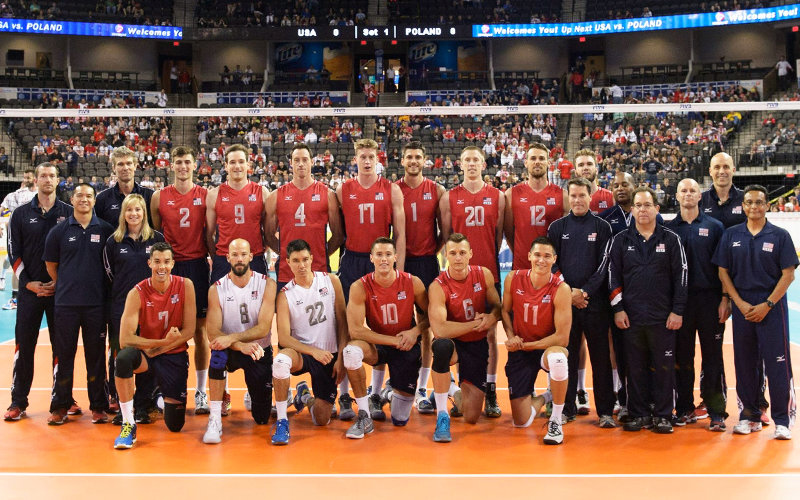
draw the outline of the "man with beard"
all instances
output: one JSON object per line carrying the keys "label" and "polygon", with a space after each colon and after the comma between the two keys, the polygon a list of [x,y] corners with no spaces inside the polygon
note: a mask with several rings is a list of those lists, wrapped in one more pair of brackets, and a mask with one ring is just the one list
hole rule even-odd
{"label": "man with beard", "polygon": [[597,214],[612,207],[614,203],[614,198],[612,192],[607,189],[598,186],[597,181],[598,172],[597,165],[597,158],[594,152],[588,149],[582,149],[575,154],[574,161],[577,175],[586,179],[590,182],[591,188],[590,193],[591,199],[590,206],[590,210],[593,214]]}
{"label": "man with beard", "polygon": [[[18,207],[28,204],[36,195],[37,191],[34,170],[26,170],[23,175],[23,180],[20,189],[10,193],[3,199],[0,212],[2,217],[11,216]],[[2,309],[9,310],[17,308],[17,299],[19,283],[16,274],[12,274],[12,297]],[[2,269],[0,272],[0,290],[4,290],[6,285],[5,276],[6,271],[11,265],[10,256],[3,260]]]}

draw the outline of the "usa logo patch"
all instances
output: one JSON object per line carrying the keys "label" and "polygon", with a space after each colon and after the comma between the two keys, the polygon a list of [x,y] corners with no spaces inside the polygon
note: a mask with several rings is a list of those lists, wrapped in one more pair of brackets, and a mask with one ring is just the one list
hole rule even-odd
{"label": "usa logo patch", "polygon": [[549,295],[545,295],[542,299],[542,303],[550,303],[551,301],[551,295],[547,294]]}
{"label": "usa logo patch", "polygon": [[546,203],[549,206],[555,206],[556,204],[556,199],[554,198],[547,198]]}
{"label": "usa logo patch", "polygon": [[475,293],[482,291],[482,287],[480,283],[476,283],[473,285],[473,289]]}
{"label": "usa logo patch", "polygon": [[321,200],[320,195],[318,194],[313,194],[311,198],[312,203],[313,202],[317,202]]}
{"label": "usa logo patch", "polygon": [[193,205],[196,206],[200,206],[202,205],[202,201],[201,198],[194,198],[193,201]]}
{"label": "usa logo patch", "polygon": [[399,293],[398,291],[397,298],[399,300],[404,300],[408,297],[407,296],[405,291],[400,291]]}
{"label": "usa logo patch", "polygon": [[432,200],[432,194],[430,193],[424,193],[423,196],[423,200]]}
{"label": "usa logo patch", "polygon": [[320,296],[326,296],[330,293],[329,292],[327,288],[328,287],[324,287],[320,289],[319,288],[319,292]]}
{"label": "usa logo patch", "polygon": [[176,294],[171,295],[170,299],[170,303],[175,304],[179,302],[179,294],[176,293]]}
{"label": "usa logo patch", "polygon": [[252,291],[251,292],[251,300],[257,300],[258,298],[258,291],[254,290]]}
{"label": "usa logo patch", "polygon": [[492,199],[489,197],[484,197],[483,200],[483,205],[492,205]]}
{"label": "usa logo patch", "polygon": [[663,243],[661,243],[657,245],[655,251],[658,253],[665,253],[666,251],[665,244]]}
{"label": "usa logo patch", "polygon": [[594,233],[590,233],[588,236],[587,240],[590,241],[596,241],[597,234],[596,232]]}
{"label": "usa logo patch", "polygon": [[248,196],[248,201],[253,202],[257,201],[256,200],[256,195],[254,194],[252,194]]}
{"label": "usa logo patch", "polygon": [[708,228],[699,228],[699,236],[707,237],[709,236],[709,232]]}
{"label": "usa logo patch", "polygon": [[384,193],[382,192],[377,192],[375,196],[375,200],[380,201],[384,200]]}
{"label": "usa logo patch", "polygon": [[732,209],[732,214],[741,214],[742,212],[742,208],[741,206],[737,206]]}
{"label": "usa logo patch", "polygon": [[772,243],[765,242],[763,245],[762,250],[768,252],[773,252],[774,244]]}
{"label": "usa logo patch", "polygon": [[94,243],[99,243],[100,241],[100,235],[98,234],[92,234],[91,237],[91,242]]}

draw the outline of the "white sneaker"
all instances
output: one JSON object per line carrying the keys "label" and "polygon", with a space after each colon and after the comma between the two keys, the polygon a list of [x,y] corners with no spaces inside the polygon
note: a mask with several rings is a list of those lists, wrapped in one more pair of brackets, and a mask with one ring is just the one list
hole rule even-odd
{"label": "white sneaker", "polygon": [[778,440],[791,440],[791,433],[790,429],[786,426],[780,425],[776,425],[774,434],[774,438]]}
{"label": "white sneaker", "polygon": [[548,429],[547,433],[543,440],[544,444],[555,445],[561,444],[563,440],[562,424],[558,421],[550,420],[547,425]]}
{"label": "white sneaker", "polygon": [[205,433],[203,438],[203,442],[207,444],[217,444],[221,442],[222,428],[222,424],[220,420],[213,418],[209,418],[207,429]]}
{"label": "white sneaker", "polygon": [[195,407],[194,414],[197,415],[205,414],[209,414],[210,411],[208,403],[208,397],[206,393],[200,391],[196,391],[195,396]]}
{"label": "white sneaker", "polygon": [[244,396],[244,407],[247,411],[251,411],[252,407],[252,403],[249,391],[246,391],[246,392]]}
{"label": "white sneaker", "polygon": [[757,432],[762,430],[762,426],[761,422],[754,422],[746,420],[740,420],[733,428],[733,434],[746,435],[752,432]]}

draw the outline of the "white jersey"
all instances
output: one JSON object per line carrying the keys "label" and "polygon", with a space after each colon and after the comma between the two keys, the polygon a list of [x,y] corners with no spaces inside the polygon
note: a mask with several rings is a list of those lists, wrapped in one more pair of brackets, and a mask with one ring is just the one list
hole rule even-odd
{"label": "white jersey", "polygon": [[20,206],[30,203],[33,197],[37,195],[37,190],[32,191],[27,188],[21,188],[8,194],[2,202],[1,206],[4,213],[7,211],[9,216],[14,210]]}
{"label": "white jersey", "polygon": [[[241,333],[255,326],[258,322],[258,317],[265,292],[268,277],[253,270],[249,283],[243,287],[235,285],[227,273],[223,278],[216,282],[216,288],[222,313],[222,329],[223,334]],[[270,329],[266,336],[256,341],[265,349],[270,346]]]}
{"label": "white jersey", "polygon": [[307,289],[299,285],[293,280],[284,287],[291,320],[291,336],[304,344],[313,346],[332,353],[338,351],[337,332],[335,312],[335,294],[332,282],[329,275],[324,272],[314,272],[314,277],[311,286]]}

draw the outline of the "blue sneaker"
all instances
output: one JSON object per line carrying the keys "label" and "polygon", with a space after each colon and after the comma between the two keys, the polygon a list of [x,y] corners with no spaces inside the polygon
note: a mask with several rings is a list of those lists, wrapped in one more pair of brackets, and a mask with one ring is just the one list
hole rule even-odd
{"label": "blue sneaker", "polygon": [[272,437],[271,442],[274,445],[284,445],[288,444],[290,438],[289,427],[289,423],[287,419],[279,419],[276,423],[275,432]]}
{"label": "blue sneaker", "polygon": [[126,422],[122,424],[122,428],[119,436],[115,439],[114,446],[115,449],[128,449],[132,448],[136,441],[137,425]]}
{"label": "blue sneaker", "polygon": [[451,442],[450,425],[450,418],[446,411],[439,411],[437,418],[436,427],[433,438],[434,442]]}
{"label": "blue sneaker", "polygon": [[297,384],[296,389],[296,393],[293,399],[293,405],[298,413],[302,411],[305,407],[305,403],[303,402],[303,398],[306,394],[310,396],[310,391],[307,382],[302,381]]}

